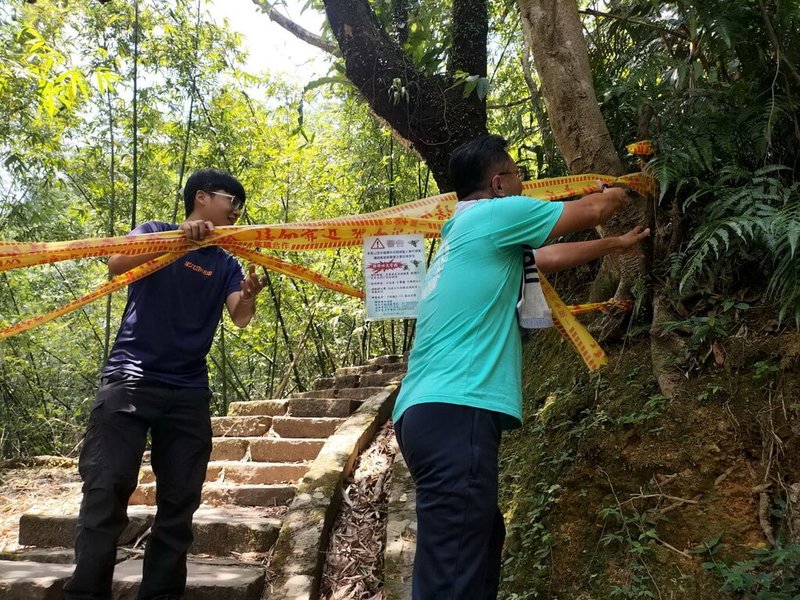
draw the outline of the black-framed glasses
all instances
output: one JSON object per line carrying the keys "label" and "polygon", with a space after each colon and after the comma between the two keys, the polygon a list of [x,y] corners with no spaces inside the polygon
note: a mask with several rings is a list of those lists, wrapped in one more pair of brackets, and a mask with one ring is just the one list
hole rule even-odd
{"label": "black-framed glasses", "polygon": [[220,192],[212,191],[207,191],[208,195],[215,196],[213,195],[225,197],[229,200],[232,209],[237,210],[241,210],[244,204],[243,200],[234,195],[229,194]]}
{"label": "black-framed glasses", "polygon": [[515,170],[504,172],[500,172],[496,174],[501,175],[507,175],[511,174],[513,175],[517,175],[522,182],[528,181],[530,178],[530,174],[527,168],[523,165],[518,165]]}

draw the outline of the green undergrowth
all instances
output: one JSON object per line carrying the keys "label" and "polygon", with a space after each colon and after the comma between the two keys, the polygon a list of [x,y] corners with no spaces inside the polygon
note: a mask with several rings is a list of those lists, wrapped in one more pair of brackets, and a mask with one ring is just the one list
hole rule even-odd
{"label": "green undergrowth", "polygon": [[[791,595],[800,577],[790,571],[798,562],[797,546],[789,543],[787,486],[800,481],[800,406],[796,405],[800,360],[774,338],[746,335],[719,341],[726,353],[725,365],[710,365],[686,378],[677,398],[661,395],[651,361],[649,336],[643,334],[622,346],[607,348],[610,362],[600,373],[589,374],[572,349],[553,332],[543,332],[525,347],[523,376],[525,426],[505,435],[501,449],[500,502],[508,525],[500,596],[501,600],[546,599],[594,600],[638,598],[721,600],[750,597],[762,600],[800,597]],[[774,546],[767,541],[759,515],[760,496],[752,491],[767,480],[768,522],[777,540]],[[674,371],[680,374],[684,357],[677,357]],[[796,335],[785,339],[796,346]]]}

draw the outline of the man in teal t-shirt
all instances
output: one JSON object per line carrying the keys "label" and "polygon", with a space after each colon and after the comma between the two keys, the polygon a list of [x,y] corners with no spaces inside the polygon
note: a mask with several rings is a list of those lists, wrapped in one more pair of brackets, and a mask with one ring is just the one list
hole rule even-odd
{"label": "man in teal t-shirt", "polygon": [[[506,141],[497,135],[480,137],[454,150],[449,167],[459,200],[454,217],[442,228],[442,242],[422,286],[415,345],[393,414],[396,436],[417,488],[418,539],[412,586],[414,600],[496,598],[500,574],[500,558],[505,532],[502,516],[497,506],[498,469],[497,458],[501,431],[521,425],[521,344],[516,312],[523,272],[523,247],[540,248],[547,240],[602,223],[627,204],[627,194],[617,187],[570,202],[548,202],[521,196],[524,174],[506,152]],[[536,264],[540,271],[549,272],[584,263],[614,251],[626,251],[650,233],[638,227],[622,237],[554,245],[536,251]]]}

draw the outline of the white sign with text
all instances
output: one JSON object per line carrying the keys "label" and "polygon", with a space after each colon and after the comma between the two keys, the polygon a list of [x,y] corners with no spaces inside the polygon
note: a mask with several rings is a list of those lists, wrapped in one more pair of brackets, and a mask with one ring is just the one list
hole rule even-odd
{"label": "white sign with text", "polygon": [[416,318],[421,284],[425,274],[425,253],[424,236],[420,234],[373,236],[364,238],[363,252],[366,299],[366,320],[376,320],[406,318]]}

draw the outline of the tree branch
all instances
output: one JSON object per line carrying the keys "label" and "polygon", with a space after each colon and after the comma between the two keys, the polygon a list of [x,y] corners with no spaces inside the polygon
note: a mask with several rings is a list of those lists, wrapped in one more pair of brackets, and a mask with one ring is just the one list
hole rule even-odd
{"label": "tree branch", "polygon": [[293,21],[289,18],[277,11],[271,3],[266,0],[252,0],[254,4],[261,8],[271,20],[291,33],[299,39],[332,55],[337,57],[341,57],[341,52],[335,43],[325,40],[318,35],[307,30]]}
{"label": "tree branch", "polygon": [[487,110],[496,110],[509,108],[520,105],[530,102],[534,98],[531,96],[527,96],[527,97],[512,101],[502,104],[487,104]]}

